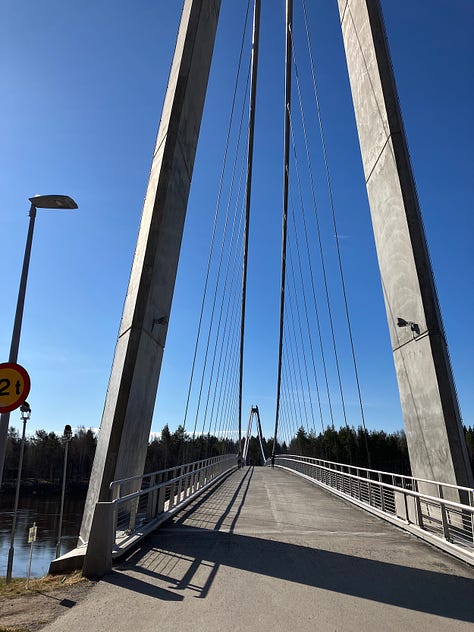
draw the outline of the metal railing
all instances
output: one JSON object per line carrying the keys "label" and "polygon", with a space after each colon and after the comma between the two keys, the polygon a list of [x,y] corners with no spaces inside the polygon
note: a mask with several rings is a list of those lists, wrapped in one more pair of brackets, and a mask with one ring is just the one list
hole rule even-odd
{"label": "metal railing", "polygon": [[324,488],[382,517],[462,559],[470,564],[474,564],[474,490],[449,484],[331,462],[313,458],[293,455],[281,455],[275,457],[275,465],[291,471],[312,481]]}
{"label": "metal railing", "polygon": [[146,526],[156,522],[161,518],[167,518],[180,509],[203,491],[219,477],[237,467],[237,455],[224,455],[210,458],[142,475],[114,481],[110,484],[111,496],[111,502],[113,506],[114,543],[116,549],[125,544],[128,539]]}
{"label": "metal railing", "polygon": [[134,546],[144,537],[183,508],[221,478],[237,468],[237,454],[214,457],[147,474],[114,481],[110,484],[111,498],[110,502],[96,502],[89,539],[86,544],[82,570],[85,577],[99,578],[111,571],[113,559],[121,556]]}

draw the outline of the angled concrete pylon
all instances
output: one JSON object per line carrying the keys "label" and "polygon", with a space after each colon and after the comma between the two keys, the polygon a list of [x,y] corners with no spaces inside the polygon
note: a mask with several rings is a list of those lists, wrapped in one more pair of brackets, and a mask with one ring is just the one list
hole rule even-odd
{"label": "angled concrete pylon", "polygon": [[220,7],[220,0],[185,0],[182,16],[155,148],[134,259],[111,372],[79,540],[88,541],[96,502],[109,500],[109,485],[112,480],[142,474],[144,466],[174,287],[188,198]]}
{"label": "angled concrete pylon", "polygon": [[422,222],[390,58],[379,0],[338,0],[344,44],[380,270],[389,328],[413,476],[465,486],[472,486],[472,472],[469,463],[439,305]]}

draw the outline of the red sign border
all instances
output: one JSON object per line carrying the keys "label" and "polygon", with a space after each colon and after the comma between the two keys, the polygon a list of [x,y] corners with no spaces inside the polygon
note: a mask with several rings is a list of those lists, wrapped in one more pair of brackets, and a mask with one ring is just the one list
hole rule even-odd
{"label": "red sign border", "polygon": [[29,375],[25,368],[17,363],[6,362],[4,363],[0,363],[0,369],[11,369],[17,371],[22,377],[24,381],[24,387],[23,391],[18,400],[13,404],[4,407],[0,406],[0,413],[8,413],[20,407],[25,401],[28,396],[31,387],[31,383]]}

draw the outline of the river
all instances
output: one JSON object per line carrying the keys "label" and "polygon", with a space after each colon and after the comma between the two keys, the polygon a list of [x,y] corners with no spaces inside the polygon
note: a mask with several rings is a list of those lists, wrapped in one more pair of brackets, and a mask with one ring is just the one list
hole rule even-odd
{"label": "river", "polygon": [[[55,558],[58,529],[60,505],[59,497],[46,497],[33,495],[20,497],[20,505],[17,516],[17,522],[14,545],[13,577],[26,577],[30,552],[28,541],[29,528],[36,522],[37,528],[37,540],[33,546],[31,577],[40,577],[47,574],[51,560]],[[65,553],[75,547],[78,537],[85,499],[65,498],[61,545],[61,554]],[[13,512],[14,497],[9,495],[1,497],[0,520],[0,576],[5,576],[6,572]]]}

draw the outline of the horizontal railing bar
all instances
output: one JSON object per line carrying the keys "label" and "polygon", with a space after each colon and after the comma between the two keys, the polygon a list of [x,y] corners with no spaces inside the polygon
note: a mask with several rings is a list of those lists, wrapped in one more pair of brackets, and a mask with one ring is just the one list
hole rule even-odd
{"label": "horizontal railing bar", "polygon": [[[210,466],[202,466],[201,468],[191,471],[169,480],[158,483],[151,487],[148,487],[118,498],[112,500],[111,502],[114,504],[119,504],[123,502],[127,502],[136,498],[142,495],[145,495],[160,489],[164,487],[171,486],[184,479],[207,469]],[[228,460],[233,459],[230,456]]]}
{"label": "horizontal railing bar", "polygon": [[140,475],[137,475],[130,477],[122,479],[117,479],[111,482],[108,489],[111,489],[115,486],[141,479],[153,476],[158,474],[162,474],[185,467],[190,467],[198,463],[202,463],[213,460],[216,462],[222,457],[219,456],[215,456],[193,462],[164,469]]}
{"label": "horizontal railing bar", "polygon": [[[474,507],[442,498],[433,496],[412,490],[393,485],[377,480],[369,479],[345,472],[336,471],[326,467],[316,464],[311,466],[313,466],[334,474],[339,474],[346,477],[364,482],[369,482],[377,486],[389,489],[396,492],[403,493],[410,496],[417,497],[427,502],[433,502],[435,505],[440,504],[447,505],[457,509],[467,510],[470,513],[474,514]],[[289,458],[285,456],[280,458],[283,460],[291,460],[295,462],[301,462],[294,458]]]}
{"label": "horizontal railing bar", "polygon": [[[459,486],[453,484],[410,476],[381,470],[376,470],[348,464],[339,463],[313,457],[300,456],[296,455],[279,455],[280,458],[289,458],[299,460],[305,459],[318,462],[361,471],[374,473],[375,474],[383,474],[389,476],[401,478],[405,480],[414,481],[436,485],[440,485],[451,488],[472,493],[474,491],[471,487]],[[271,459],[266,459],[268,463]]]}

